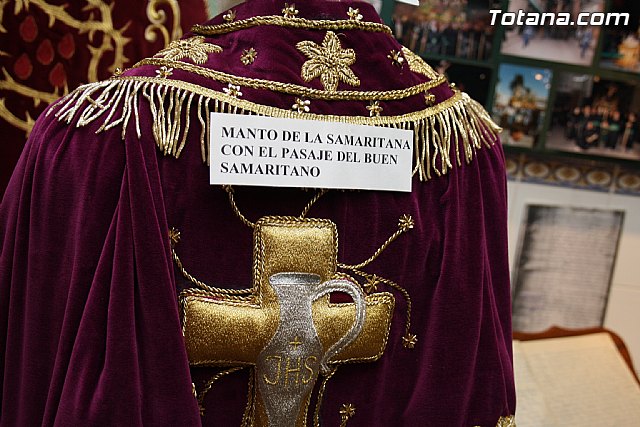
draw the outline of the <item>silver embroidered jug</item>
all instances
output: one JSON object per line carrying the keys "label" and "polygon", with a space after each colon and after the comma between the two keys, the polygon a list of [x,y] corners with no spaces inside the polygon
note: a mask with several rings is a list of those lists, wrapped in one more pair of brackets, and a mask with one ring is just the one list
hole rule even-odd
{"label": "silver embroidered jug", "polygon": [[[360,288],[348,280],[340,279],[320,283],[320,276],[314,274],[289,272],[275,274],[269,278],[269,282],[276,294],[279,302],[279,325],[274,335],[258,357],[256,368],[256,378],[270,427],[285,427],[297,425],[305,425],[306,410],[309,398],[319,372],[325,374],[331,371],[328,364],[332,358],[357,338],[362,329],[366,314],[366,306],[364,296]],[[353,324],[346,334],[324,350],[313,323],[312,310],[312,302],[332,292],[344,292],[351,296],[355,305],[355,316]]]}

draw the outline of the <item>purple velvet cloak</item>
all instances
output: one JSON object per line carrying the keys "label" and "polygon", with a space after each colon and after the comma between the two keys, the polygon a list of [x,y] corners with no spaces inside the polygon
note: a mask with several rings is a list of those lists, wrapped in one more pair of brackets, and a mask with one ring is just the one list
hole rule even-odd
{"label": "purple velvet cloak", "polygon": [[[59,122],[53,114],[38,120],[0,206],[0,426],[142,426],[239,426],[247,397],[248,370],[223,377],[207,395],[202,419],[192,392],[192,381],[199,390],[216,369],[189,368],[181,332],[177,296],[181,289],[192,285],[173,267],[167,230],[178,228],[182,236],[177,250],[190,273],[207,283],[236,288],[251,286],[252,233],[232,212],[224,190],[208,185],[208,168],[202,163],[198,138],[191,134],[179,159],[161,154],[150,130],[153,119],[148,108],[140,108],[141,138],[136,135],[134,121],[129,122],[124,141],[119,127],[98,133],[99,120],[80,128]],[[387,350],[378,362],[342,365],[327,386],[320,416],[324,426],[339,426],[341,405],[350,403],[357,409],[348,426],[495,426],[501,416],[511,415],[516,411],[512,367],[504,157],[499,143],[478,150],[474,159],[426,182],[414,178],[412,193],[353,191],[330,191],[315,204],[308,216],[334,220],[339,231],[339,262],[355,264],[369,257],[396,229],[401,214],[412,215],[416,227],[393,243],[366,271],[388,278],[405,287],[413,299],[412,331],[419,338],[414,349],[403,348],[405,301],[395,290],[396,304]],[[302,189],[236,188],[238,206],[252,222],[265,215],[298,215],[314,193]],[[215,87],[215,83],[207,83],[176,72],[177,77]],[[131,73],[154,75],[155,68],[142,68]]]}

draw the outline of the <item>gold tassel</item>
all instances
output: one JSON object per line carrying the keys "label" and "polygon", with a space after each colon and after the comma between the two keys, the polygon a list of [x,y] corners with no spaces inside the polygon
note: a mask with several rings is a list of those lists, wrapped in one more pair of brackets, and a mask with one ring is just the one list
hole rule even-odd
{"label": "gold tassel", "polygon": [[[223,113],[326,120],[321,116],[263,106],[183,82],[164,79],[140,77],[116,78],[84,85],[59,100],[46,112],[47,116],[56,110],[54,114],[58,120],[70,124],[76,118],[75,127],[81,127],[99,119],[103,122],[96,132],[106,131],[122,125],[121,137],[125,139],[127,126],[133,115],[135,122],[136,135],[141,138],[140,111],[140,98],[146,98],[153,122],[151,126],[152,134],[159,149],[165,154],[178,158],[185,147],[192,126],[191,121],[192,107],[197,109],[196,113],[200,130],[200,149],[203,163],[210,164],[208,125],[211,111]],[[464,93],[456,92],[453,98],[437,106],[401,117],[372,117],[373,125],[391,128],[412,130],[414,134],[414,160],[413,173],[422,181],[430,180],[433,175],[440,176],[452,169],[452,157],[458,167],[462,165],[462,158],[468,164],[482,146],[489,148],[497,141],[501,128],[495,124],[483,107]],[[355,123],[366,122],[369,118],[356,117],[335,119]],[[121,108],[121,115],[115,118],[116,112]]]}

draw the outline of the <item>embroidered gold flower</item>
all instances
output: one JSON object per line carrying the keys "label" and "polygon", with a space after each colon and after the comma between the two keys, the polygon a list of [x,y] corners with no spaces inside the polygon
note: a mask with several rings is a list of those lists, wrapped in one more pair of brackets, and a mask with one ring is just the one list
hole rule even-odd
{"label": "embroidered gold flower", "polygon": [[293,2],[290,6],[288,3],[285,3],[285,7],[281,10],[285,18],[294,18],[298,15],[299,11],[296,8],[294,3]]}
{"label": "embroidered gold flower", "polygon": [[400,230],[405,231],[406,231],[413,228],[414,226],[414,221],[413,219],[410,215],[404,214],[400,217],[399,221],[398,226]]}
{"label": "embroidered gold flower", "polygon": [[249,65],[253,63],[254,62],[257,55],[257,51],[253,48],[249,48],[251,49],[245,49],[242,54],[240,60],[241,58],[241,62],[245,65]]}
{"label": "embroidered gold flower", "polygon": [[343,404],[339,412],[341,416],[341,418],[343,422],[347,420],[355,415],[356,409],[354,405],[350,403],[346,404]]}
{"label": "embroidered gold flower", "polygon": [[310,101],[305,99],[297,98],[296,97],[295,104],[292,105],[292,109],[295,111],[308,113],[310,110]]}
{"label": "embroidered gold flower", "polygon": [[403,345],[405,348],[412,349],[414,348],[416,343],[417,343],[417,336],[413,334],[409,333],[408,333],[402,338],[403,342]]}
{"label": "embroidered gold flower", "polygon": [[433,106],[436,100],[436,96],[428,92],[426,92],[424,96],[425,98],[425,104],[426,102],[427,106]]}
{"label": "embroidered gold flower", "polygon": [[355,8],[349,7],[347,14],[348,15],[350,20],[360,21],[363,19],[363,15],[360,14],[358,8]]}
{"label": "embroidered gold flower", "polygon": [[402,67],[403,64],[405,60],[401,53],[401,52],[395,50],[391,50],[389,54],[387,56],[392,62],[392,64],[398,67]]}
{"label": "embroidered gold flower", "polygon": [[410,70],[416,73],[418,73],[430,78],[431,79],[435,79],[440,78],[440,75],[419,56],[407,48],[403,46],[402,52],[406,60]]}
{"label": "embroidered gold flower", "polygon": [[158,77],[162,78],[166,78],[172,75],[173,71],[173,68],[172,68],[164,66],[161,67],[155,71]]}
{"label": "embroidered gold flower", "polygon": [[367,294],[369,294],[377,291],[377,286],[379,282],[378,279],[379,278],[375,275],[374,275],[367,278],[367,283],[364,284],[364,289]]}
{"label": "embroidered gold flower", "polygon": [[223,15],[223,20],[228,23],[232,22],[234,21],[236,17],[236,13],[234,10],[230,9],[228,12]]}
{"label": "embroidered gold flower", "polygon": [[366,107],[370,114],[370,117],[376,117],[380,116],[381,112],[383,111],[383,107],[379,106],[379,101],[371,101],[369,106]]}
{"label": "embroidered gold flower", "polygon": [[222,52],[222,48],[217,45],[205,42],[205,38],[202,36],[195,36],[185,39],[173,41],[167,47],[156,54],[155,56],[161,56],[168,60],[177,61],[186,58],[190,59],[196,64],[203,64],[207,61],[209,53],[218,53]]}
{"label": "embroidered gold flower", "polygon": [[240,86],[229,83],[227,88],[223,88],[224,93],[232,97],[238,98],[242,96],[243,94],[240,90]]}
{"label": "embroidered gold flower", "polygon": [[318,77],[326,90],[331,91],[336,91],[340,80],[352,86],[360,86],[360,80],[349,67],[356,62],[356,56],[353,49],[342,49],[338,36],[333,31],[327,31],[321,46],[312,41],[303,41],[296,44],[297,49],[310,59],[303,64],[301,74],[303,79],[308,82]]}

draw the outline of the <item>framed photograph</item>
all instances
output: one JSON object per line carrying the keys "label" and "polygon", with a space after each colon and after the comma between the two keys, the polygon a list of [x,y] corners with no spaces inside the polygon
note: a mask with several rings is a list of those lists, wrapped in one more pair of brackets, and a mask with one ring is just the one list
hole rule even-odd
{"label": "framed photograph", "polygon": [[640,112],[640,79],[632,78],[625,81],[615,81],[601,78],[596,75],[565,72],[557,75],[556,97],[552,111],[552,120],[547,135],[545,148],[611,157],[640,160],[640,134],[638,113]]}
{"label": "framed photograph", "polygon": [[503,144],[532,148],[538,142],[547,108],[552,76],[552,71],[545,68],[532,67],[513,64],[501,64],[498,70],[498,79],[496,84],[492,112],[493,120],[504,128],[501,138]]}
{"label": "framed photograph", "polygon": [[[505,33],[501,48],[502,54],[541,60],[591,66],[593,59],[601,27],[596,25],[592,26],[564,25],[550,25],[550,17],[535,25],[527,24],[525,20],[522,25],[515,24],[505,27]],[[604,0],[559,1],[553,0],[509,0],[508,12],[515,13],[522,11],[526,13],[537,13],[541,15],[545,13],[560,13],[569,14],[571,22],[575,22],[579,14],[585,12],[604,12]]]}
{"label": "framed photograph", "polygon": [[486,105],[488,98],[492,73],[492,69],[485,67],[453,63],[445,59],[437,61],[427,61],[431,67],[439,73],[446,76],[449,82],[455,83],[457,88],[467,93],[469,96],[483,105]]}
{"label": "framed photograph", "polygon": [[600,66],[618,70],[640,73],[640,3],[636,0],[612,0],[610,12],[619,13],[627,13],[629,17],[621,17],[621,21],[604,27],[601,52],[600,57]]}
{"label": "framed photograph", "polygon": [[395,36],[404,46],[421,55],[464,58],[469,60],[482,61],[489,59],[493,47],[494,33],[497,27],[490,25],[490,9],[500,8],[500,0],[421,0],[418,7],[396,2],[392,18]]}

